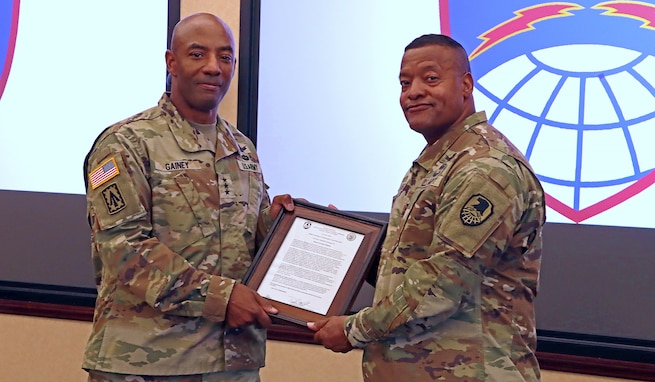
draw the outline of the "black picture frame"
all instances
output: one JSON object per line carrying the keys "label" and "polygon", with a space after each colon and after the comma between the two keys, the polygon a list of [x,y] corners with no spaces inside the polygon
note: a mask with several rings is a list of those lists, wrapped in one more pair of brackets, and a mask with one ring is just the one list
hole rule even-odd
{"label": "black picture frame", "polygon": [[[370,273],[376,271],[374,264],[378,264],[382,242],[385,236],[387,223],[376,219],[315,204],[295,198],[293,211],[283,210],[275,221],[244,278],[242,283],[257,291],[270,270],[272,263],[288,255],[282,249],[286,239],[292,240],[290,232],[299,218],[304,223],[301,230],[319,227],[326,227],[339,233],[346,232],[350,234],[364,236],[355,253],[345,255],[353,257],[343,278],[334,281],[338,288],[330,302],[326,314],[278,300],[271,300],[280,312],[272,317],[305,327],[307,322],[320,320],[330,316],[344,315],[349,312],[364,281],[370,278]],[[277,283],[275,288],[286,288],[285,293],[303,294],[303,292],[283,283]],[[302,249],[304,258],[309,256],[324,257],[317,254],[311,254],[309,250]],[[328,245],[319,243],[310,244],[321,250],[326,250]],[[280,260],[286,265],[299,269],[293,264]],[[302,272],[313,272],[313,270],[306,268]],[[296,247],[290,246],[295,251],[299,251]],[[324,296],[321,298],[331,298],[331,296]],[[312,286],[311,281],[305,284]],[[319,237],[318,240],[327,241]]]}

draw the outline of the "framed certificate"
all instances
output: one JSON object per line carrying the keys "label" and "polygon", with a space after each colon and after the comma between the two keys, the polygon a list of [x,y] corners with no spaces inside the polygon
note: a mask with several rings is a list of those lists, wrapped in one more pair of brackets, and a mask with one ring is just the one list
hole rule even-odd
{"label": "framed certificate", "polygon": [[303,200],[294,199],[295,209],[291,212],[285,210],[279,215],[261,247],[243,281],[247,285],[272,302],[279,312],[272,317],[304,326],[309,322],[347,313],[371,267],[379,258],[382,241],[386,232],[386,223],[371,218],[310,203]]}

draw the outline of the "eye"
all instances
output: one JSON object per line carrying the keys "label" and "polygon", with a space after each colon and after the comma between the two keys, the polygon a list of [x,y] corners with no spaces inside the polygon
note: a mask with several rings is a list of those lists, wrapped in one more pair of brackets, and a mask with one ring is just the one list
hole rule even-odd
{"label": "eye", "polygon": [[220,58],[223,62],[225,62],[229,63],[233,62],[233,59],[232,55],[221,55]]}
{"label": "eye", "polygon": [[201,58],[203,57],[203,53],[198,51],[194,51],[189,54],[191,58]]}
{"label": "eye", "polygon": [[438,76],[434,75],[428,75],[427,78],[428,81],[431,82],[437,81],[439,79]]}
{"label": "eye", "polygon": [[400,85],[403,87],[409,86],[409,81],[405,80],[400,80]]}

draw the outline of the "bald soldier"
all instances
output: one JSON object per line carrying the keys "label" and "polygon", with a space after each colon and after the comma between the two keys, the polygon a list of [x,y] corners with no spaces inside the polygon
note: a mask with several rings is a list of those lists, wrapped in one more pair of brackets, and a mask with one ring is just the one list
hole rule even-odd
{"label": "bald soldier", "polygon": [[484,112],[476,112],[472,95],[474,85],[465,49],[450,37],[442,35],[423,35],[405,47],[400,70],[400,104],[411,129],[423,135],[427,144],[406,174],[394,199],[380,262],[373,304],[350,317],[335,317],[308,325],[316,331],[315,339],[334,351],[346,352],[353,348],[364,348],[362,373],[365,381],[503,381],[538,381],[541,375],[535,354],[536,338],[534,304],[539,278],[545,205],[542,187],[524,156],[498,131],[488,123]]}
{"label": "bald soldier", "polygon": [[174,29],[170,50],[166,51],[165,58],[171,81],[171,92],[162,96],[157,106],[110,126],[96,140],[84,162],[88,217],[92,232],[92,254],[98,293],[91,336],[87,344],[82,367],[89,372],[89,381],[259,381],[259,369],[264,366],[266,329],[271,323],[268,314],[278,311],[254,291],[240,283],[273,219],[282,208],[293,210],[293,203],[289,195],[276,196],[271,203],[267,193],[257,155],[251,141],[230,124],[218,116],[218,106],[230,86],[236,63],[235,42],[230,28],[220,19],[210,14],[195,14],[181,20]]}

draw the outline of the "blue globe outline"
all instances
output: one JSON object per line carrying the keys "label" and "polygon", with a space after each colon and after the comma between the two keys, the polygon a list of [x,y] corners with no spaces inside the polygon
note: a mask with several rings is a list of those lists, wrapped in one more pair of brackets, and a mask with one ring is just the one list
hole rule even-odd
{"label": "blue globe outline", "polygon": [[[521,149],[529,160],[532,156],[542,127],[566,129],[577,132],[577,142],[568,141],[573,145],[567,154],[571,155],[571,167],[566,168],[570,175],[563,179],[537,173],[548,193],[548,183],[554,187],[568,188],[573,194],[567,205],[577,211],[581,211],[581,192],[587,203],[589,194],[582,191],[598,187],[629,187],[630,182],[636,182],[655,170],[647,168],[643,158],[640,164],[630,131],[636,123],[648,122],[648,130],[655,119],[655,112],[645,111],[626,120],[610,87],[610,83],[601,77],[610,76],[640,62],[650,55],[655,57],[655,46],[652,42],[655,31],[638,18],[609,15],[605,9],[595,8],[603,0],[576,0],[573,4],[583,8],[570,10],[565,17],[558,16],[539,20],[529,28],[512,35],[471,58],[472,73],[477,81],[496,68],[518,57],[524,56],[537,66],[532,72],[512,89],[511,93],[500,99],[477,83],[475,91],[488,98],[489,105],[485,107],[492,125],[503,110],[516,114],[516,118],[523,118],[537,128],[533,131],[526,131]],[[517,11],[527,7],[538,6],[545,3],[532,0],[518,0],[514,2],[477,2],[473,0],[451,1],[448,15],[441,21],[446,23],[449,33],[471,53],[484,42],[483,34],[515,17]],[[595,92],[603,88],[608,106],[614,109],[616,117],[610,123],[587,125],[554,121],[544,118],[563,85],[573,77],[582,84],[589,78],[594,77]],[[642,53],[629,63],[601,72],[569,72],[541,63],[529,52],[572,44],[588,44],[622,48]],[[594,130],[611,130],[625,137],[625,142],[621,146],[624,151],[624,171],[607,180],[600,177],[583,181],[581,163],[589,164],[582,160],[582,134]],[[533,76],[541,70],[546,70],[555,75],[562,77],[550,97],[543,99],[544,105],[538,116],[511,106],[507,101]],[[655,88],[635,71],[628,68],[626,75],[632,76],[631,81],[636,81],[655,96]],[[582,121],[584,104],[580,107],[580,100],[585,98],[586,88],[580,87],[578,91],[578,118]],[[637,144],[639,154],[646,153],[640,139]],[[543,155],[543,148],[537,143],[538,152]],[[654,5],[655,1],[645,0],[646,5]],[[471,14],[472,6],[479,11]],[[649,154],[647,166],[652,166]],[[495,126],[502,131],[504,126]],[[612,190],[608,189],[597,196]]]}
{"label": "blue globe outline", "polygon": [[[588,188],[615,186],[637,181],[654,169],[641,170],[633,141],[628,127],[655,118],[655,111],[630,119],[626,119],[610,86],[605,77],[610,75],[623,72],[629,73],[639,84],[645,88],[655,97],[655,87],[632,68],[652,55],[641,52],[639,56],[624,64],[608,70],[583,72],[574,72],[553,67],[540,61],[531,52],[522,54],[516,57],[524,56],[535,66],[530,72],[518,81],[506,95],[501,99],[478,82],[475,89],[497,105],[490,115],[488,120],[493,124],[502,111],[506,110],[516,114],[534,123],[535,127],[524,153],[529,161],[539,134],[543,125],[577,131],[575,174],[575,180],[560,179],[537,173],[538,178],[544,182],[559,186],[569,187],[573,189],[573,209],[580,210],[580,195],[583,189]],[[583,140],[582,136],[585,131],[616,129],[622,130],[627,146],[632,166],[632,175],[609,180],[583,181],[582,176]],[[534,115],[511,105],[509,102],[518,91],[536,75],[543,71],[556,74],[560,77],[556,86],[543,107],[541,115]],[[584,114],[585,82],[589,78],[599,79],[618,118],[616,122],[588,125],[583,124],[582,119]],[[548,113],[556,97],[566,81],[572,78],[580,79],[581,90],[578,96],[579,111],[578,116],[580,122],[576,124],[552,120],[545,117]]]}

